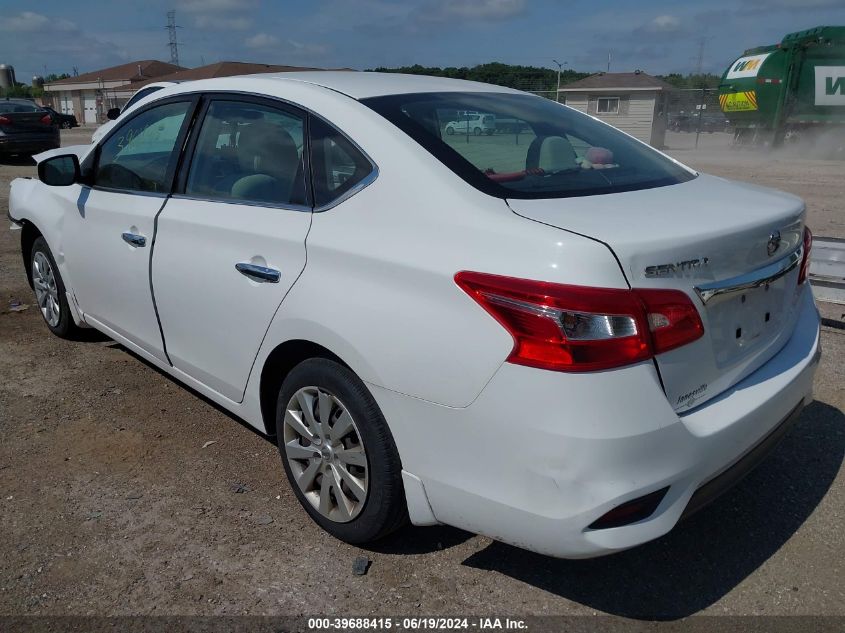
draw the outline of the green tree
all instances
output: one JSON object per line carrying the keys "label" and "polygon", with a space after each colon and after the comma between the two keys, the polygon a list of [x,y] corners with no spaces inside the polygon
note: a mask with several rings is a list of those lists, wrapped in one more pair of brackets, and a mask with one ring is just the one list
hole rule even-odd
{"label": "green tree", "polygon": [[[491,62],[470,67],[425,67],[419,64],[397,68],[379,67],[371,70],[378,72],[390,72],[410,74],[435,76],[476,81],[529,91],[555,91],[557,84],[557,70],[541,67],[507,64],[499,62]],[[561,74],[561,85],[589,76],[589,74],[568,69]]]}

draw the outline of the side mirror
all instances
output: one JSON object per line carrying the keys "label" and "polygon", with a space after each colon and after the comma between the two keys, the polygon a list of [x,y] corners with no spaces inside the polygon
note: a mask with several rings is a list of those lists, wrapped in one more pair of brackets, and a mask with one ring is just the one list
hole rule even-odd
{"label": "side mirror", "polygon": [[114,120],[118,118],[121,112],[120,108],[112,108],[107,111],[106,115],[107,119],[112,120]]}
{"label": "side mirror", "polygon": [[81,177],[81,171],[78,157],[74,154],[63,155],[55,156],[43,161],[38,164],[38,175],[40,180],[44,183],[50,186],[68,186],[80,181]]}

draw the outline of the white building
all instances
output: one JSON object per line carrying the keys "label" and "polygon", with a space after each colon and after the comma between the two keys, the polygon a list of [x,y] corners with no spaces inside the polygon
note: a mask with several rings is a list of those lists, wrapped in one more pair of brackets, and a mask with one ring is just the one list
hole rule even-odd
{"label": "white building", "polygon": [[667,93],[672,90],[672,86],[661,80],[640,71],[629,73],[600,73],[574,82],[561,87],[559,93],[560,101],[571,107],[596,117],[657,148],[663,147],[667,122]]}
{"label": "white building", "polygon": [[136,90],[135,86],[143,82],[184,69],[179,66],[155,60],[143,60],[103,69],[45,84],[45,103],[60,112],[74,115],[80,124],[97,124],[106,120],[105,115],[110,107],[119,107]]}

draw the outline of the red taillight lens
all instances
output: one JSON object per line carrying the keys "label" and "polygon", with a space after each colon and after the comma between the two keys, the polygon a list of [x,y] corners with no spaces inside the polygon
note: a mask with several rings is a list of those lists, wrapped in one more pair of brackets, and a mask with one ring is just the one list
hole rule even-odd
{"label": "red taillight lens", "polygon": [[11,120],[7,117],[0,115],[0,125],[7,125],[11,124]]}
{"label": "red taillight lens", "polygon": [[525,280],[495,275],[463,271],[455,275],[455,282],[504,327],[514,338],[514,347],[507,360],[513,363],[560,371],[591,371],[623,366],[650,358],[656,350],[662,352],[699,338],[703,333],[703,326],[691,301],[680,291],[648,290],[644,291],[586,287]]}
{"label": "red taillight lens", "polygon": [[687,295],[677,290],[651,289],[636,289],[632,291],[638,295],[645,306],[651,336],[653,352],[659,354],[676,348],[698,339],[704,334],[704,329],[698,312]]}
{"label": "red taillight lens", "polygon": [[812,246],[813,238],[811,230],[807,227],[805,227],[803,237],[803,256],[799,273],[798,282],[799,285],[805,282],[808,276],[809,271],[810,257]]}
{"label": "red taillight lens", "polygon": [[52,118],[50,114],[45,114],[40,120],[41,123],[45,125],[51,125],[52,123]]}

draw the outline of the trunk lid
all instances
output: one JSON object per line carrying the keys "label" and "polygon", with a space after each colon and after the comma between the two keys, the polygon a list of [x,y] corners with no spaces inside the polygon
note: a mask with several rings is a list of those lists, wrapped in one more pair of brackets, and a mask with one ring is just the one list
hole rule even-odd
{"label": "trunk lid", "polygon": [[[805,214],[803,202],[793,195],[704,175],[690,181],[670,186],[615,194],[555,199],[508,199],[511,209],[521,216],[603,242],[613,251],[631,287],[684,290],[699,311],[706,332],[702,339],[655,357],[667,397],[676,411],[686,411],[718,395],[765,363],[787,342],[797,320],[797,280],[801,261],[793,261],[801,249]],[[754,281],[773,277],[777,279],[751,287]]]}
{"label": "trunk lid", "polygon": [[42,118],[50,114],[45,110],[15,111],[11,108],[5,108],[0,102],[0,125],[5,133],[24,132],[49,132],[53,123],[43,123]]}

